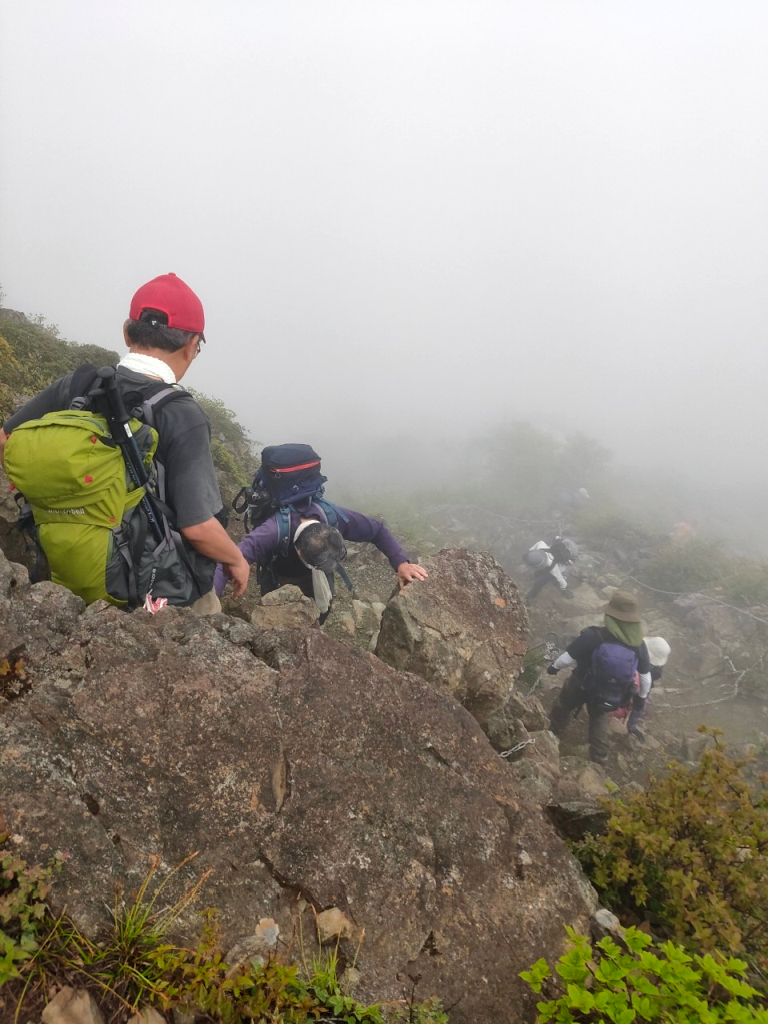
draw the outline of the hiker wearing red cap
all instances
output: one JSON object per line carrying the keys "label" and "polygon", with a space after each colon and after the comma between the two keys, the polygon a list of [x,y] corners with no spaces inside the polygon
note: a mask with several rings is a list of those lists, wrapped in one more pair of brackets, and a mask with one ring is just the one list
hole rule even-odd
{"label": "hiker wearing red cap", "polygon": [[632,594],[616,590],[604,609],[604,625],[585,628],[547,670],[548,674],[556,674],[561,668],[573,668],[572,672],[560,691],[550,714],[550,729],[558,738],[562,735],[576,711],[586,704],[589,718],[590,759],[599,764],[606,764],[608,757],[608,715],[614,711],[628,707],[636,694],[644,702],[652,686],[651,666],[636,599]]}
{"label": "hiker wearing red cap", "polygon": [[[142,451],[142,458],[151,465],[152,475],[143,487],[146,501],[130,500],[121,524],[117,522],[107,548],[108,558],[122,544],[128,569],[128,597],[112,585],[117,568],[82,566],[81,574],[92,577],[86,587],[72,572],[73,559],[45,545],[41,529],[41,541],[51,566],[52,577],[90,601],[100,596],[127,607],[162,598],[171,604],[192,606],[201,615],[221,610],[212,585],[217,561],[233,580],[235,596],[245,592],[250,566],[223,527],[226,520],[212,457],[210,423],[201,406],[178,384],[203,348],[205,321],[202,303],[189,286],[172,272],[155,278],[136,291],[122,330],[128,351],[115,368],[117,390],[128,415],[157,431],[157,448],[153,459]],[[19,437],[30,435],[29,427],[50,427],[50,413],[103,409],[110,376],[87,365],[54,382],[6,420],[0,433],[0,454],[13,431],[26,424]],[[68,524],[86,529],[91,510],[85,500],[80,508],[43,508],[39,518],[50,525],[48,513],[57,512],[56,526],[66,517]],[[128,483],[129,500],[140,482],[134,473]],[[82,479],[93,488],[99,483],[90,473]],[[145,522],[138,521],[139,509],[146,509]],[[113,428],[112,435],[126,449],[125,437],[120,441]],[[126,471],[132,467],[126,454]]]}

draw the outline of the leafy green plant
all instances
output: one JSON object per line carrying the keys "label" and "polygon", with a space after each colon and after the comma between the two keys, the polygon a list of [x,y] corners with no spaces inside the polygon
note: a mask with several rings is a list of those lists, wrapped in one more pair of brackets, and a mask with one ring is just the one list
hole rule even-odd
{"label": "leafy green plant", "polygon": [[523,659],[523,667],[518,681],[529,688],[533,687],[539,680],[541,672],[545,665],[545,654],[543,648],[539,647],[527,651]]}
{"label": "leafy green plant", "polygon": [[52,868],[30,868],[10,852],[3,851],[0,895],[0,983],[10,982],[9,997],[16,1004],[16,1019],[26,998],[31,995],[40,1004],[52,982],[72,984],[92,990],[110,1019],[125,1020],[143,1005],[155,1005],[165,1012],[175,1009],[225,1024],[258,1021],[267,1024],[305,1024],[330,1017],[341,1024],[438,1024],[446,1024],[447,1018],[434,1000],[418,1004],[412,997],[387,1006],[385,1017],[383,1004],[364,1005],[343,990],[339,977],[339,950],[316,957],[304,968],[276,954],[241,964],[227,965],[222,955],[215,911],[205,912],[200,940],[193,949],[169,942],[168,931],[190,907],[208,877],[208,872],[171,900],[167,890],[190,857],[159,881],[157,859],[153,860],[136,894],[127,901],[119,890],[114,901],[112,927],[96,941],[84,935],[73,922],[64,917],[53,920],[45,904]]}
{"label": "leafy green plant", "polygon": [[645,530],[621,511],[600,505],[601,506],[588,506],[575,515],[575,532],[583,539],[601,546],[608,540],[627,546],[633,549],[648,543],[652,538]]}
{"label": "leafy green plant", "polygon": [[212,441],[219,446],[220,450],[228,453],[233,463],[232,474],[243,482],[250,482],[257,467],[258,463],[248,431],[238,421],[234,413],[221,400],[212,398],[190,389],[191,393],[205,411],[211,424]]}
{"label": "leafy green plant", "polygon": [[[653,951],[651,938],[635,928],[628,929],[623,936],[624,949],[608,936],[593,947],[586,938],[568,927],[569,947],[554,969],[561,979],[559,995],[538,1003],[537,1024],[553,1021],[557,1024],[631,1024],[635,1021],[662,1021],[666,1024],[768,1024],[768,1011],[759,992],[746,981],[747,964],[742,960],[718,954],[688,955],[685,950],[669,940]],[[538,995],[551,977],[549,966],[543,958],[520,975]]]}
{"label": "leafy green plant", "polygon": [[3,319],[2,324],[2,337],[5,343],[0,361],[0,381],[17,394],[32,395],[59,377],[73,370],[83,363],[90,362],[98,367],[116,362],[118,357],[116,352],[92,345],[82,345],[59,338],[56,329],[40,318],[19,320]]}
{"label": "leafy green plant", "polygon": [[716,585],[729,571],[729,560],[722,550],[718,542],[702,540],[694,538],[680,545],[669,544],[662,547],[648,564],[645,573],[645,579],[652,586],[666,591],[689,593],[708,589]]}
{"label": "leafy green plant", "polygon": [[621,915],[648,920],[655,931],[696,950],[711,950],[723,946],[754,961],[762,970],[768,965],[768,797],[764,776],[750,782],[744,774],[745,762],[732,762],[715,734],[715,746],[703,754],[701,763],[693,769],[673,764],[666,776],[652,780],[647,789],[623,801],[612,801],[606,834],[598,838],[590,836],[575,846],[575,853],[608,905]]}
{"label": "leafy green plant", "polygon": [[45,900],[50,890],[52,873],[60,867],[61,859],[58,855],[47,867],[37,866],[31,867],[8,848],[9,837],[7,833],[0,836],[0,985],[21,975],[20,966],[31,960],[38,949],[41,935],[44,930],[47,910]]}

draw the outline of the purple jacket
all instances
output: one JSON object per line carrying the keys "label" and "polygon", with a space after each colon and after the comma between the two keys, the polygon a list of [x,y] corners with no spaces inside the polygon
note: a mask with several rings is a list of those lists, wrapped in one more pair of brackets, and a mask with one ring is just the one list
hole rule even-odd
{"label": "purple jacket", "polygon": [[[385,524],[378,520],[358,512],[337,506],[347,518],[347,523],[339,516],[336,527],[345,539],[355,542],[369,542],[374,544],[388,559],[395,572],[399,565],[410,560]],[[279,530],[276,515],[272,517],[245,536],[238,546],[249,563],[254,564],[265,560],[276,551],[279,541]],[[290,512],[290,534],[292,538],[302,518],[317,516],[322,522],[324,517],[315,505],[300,513]],[[221,595],[228,581],[220,563],[215,570],[214,588],[217,595]]]}

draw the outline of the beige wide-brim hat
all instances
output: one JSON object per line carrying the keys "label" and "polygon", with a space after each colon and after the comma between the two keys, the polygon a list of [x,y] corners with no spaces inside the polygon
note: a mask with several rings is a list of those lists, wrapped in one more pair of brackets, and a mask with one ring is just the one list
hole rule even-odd
{"label": "beige wide-brim hat", "polygon": [[631,623],[640,623],[641,619],[636,598],[631,594],[627,592],[615,591],[611,597],[609,603],[601,609],[604,613],[609,615],[618,620]]}

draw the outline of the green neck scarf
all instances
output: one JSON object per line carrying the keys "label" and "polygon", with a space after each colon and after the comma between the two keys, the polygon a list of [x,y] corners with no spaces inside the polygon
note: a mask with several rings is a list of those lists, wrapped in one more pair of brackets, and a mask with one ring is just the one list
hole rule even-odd
{"label": "green neck scarf", "polygon": [[644,634],[642,623],[631,623],[622,621],[606,614],[604,620],[605,627],[620,641],[624,644],[630,647],[636,648],[643,644]]}

